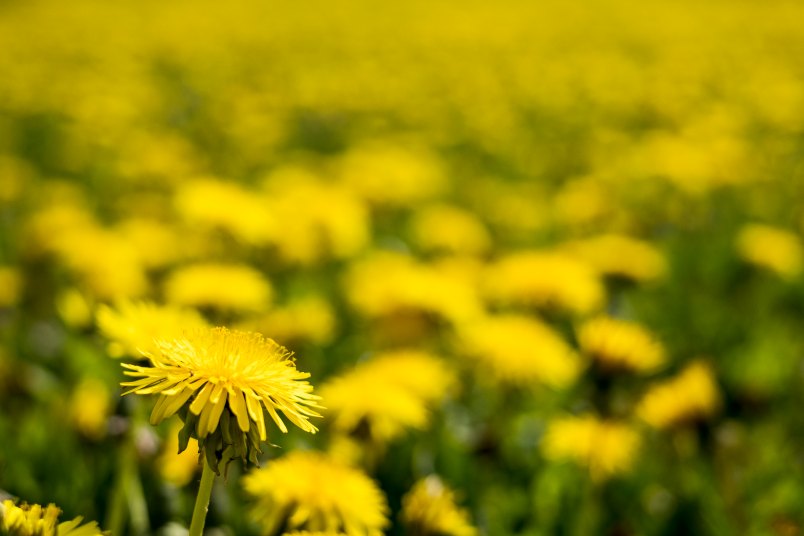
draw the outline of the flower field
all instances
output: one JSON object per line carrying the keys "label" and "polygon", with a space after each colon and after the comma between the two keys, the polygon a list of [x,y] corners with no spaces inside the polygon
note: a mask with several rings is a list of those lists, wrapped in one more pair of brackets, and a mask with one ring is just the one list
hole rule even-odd
{"label": "flower field", "polygon": [[517,0],[371,3],[364,0],[295,3],[189,1],[0,0],[0,535],[29,536],[213,536],[802,535],[804,525],[804,3],[593,0],[577,4]]}

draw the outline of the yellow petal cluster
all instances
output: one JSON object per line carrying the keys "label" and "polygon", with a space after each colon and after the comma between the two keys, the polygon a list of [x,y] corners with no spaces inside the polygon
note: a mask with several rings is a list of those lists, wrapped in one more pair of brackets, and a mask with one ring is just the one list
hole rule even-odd
{"label": "yellow petal cluster", "polygon": [[425,252],[442,252],[458,254],[474,255],[483,254],[491,248],[491,238],[488,231],[481,221],[473,213],[459,207],[445,204],[435,204],[421,208],[415,212],[409,225],[412,238],[415,244]]}
{"label": "yellow petal cluster", "polygon": [[37,504],[30,505],[26,504],[16,505],[12,500],[4,500],[0,506],[0,534],[11,536],[99,536],[103,534],[98,527],[97,523],[93,522],[81,525],[83,518],[78,517],[70,521],[58,523],[58,518],[61,513],[60,509],[53,504],[43,507]]}
{"label": "yellow petal cluster", "polygon": [[799,236],[787,230],[763,224],[750,224],[743,227],[738,234],[736,244],[739,255],[747,262],[767,269],[782,277],[791,279],[796,277],[801,273],[804,266],[804,249]]}
{"label": "yellow petal cluster", "polygon": [[362,425],[366,425],[371,438],[381,443],[394,439],[408,428],[423,429],[428,421],[428,408],[435,404],[454,387],[456,380],[455,375],[441,359],[428,353],[414,350],[398,350],[380,354],[358,365],[347,373],[332,379],[321,387],[321,396],[325,400],[328,414],[335,429],[345,433],[353,433]]}
{"label": "yellow petal cluster", "polygon": [[353,307],[366,316],[374,318],[403,311],[421,311],[453,322],[474,318],[482,312],[482,305],[474,288],[463,280],[436,266],[418,262],[409,256],[388,252],[381,252],[353,264],[346,276],[345,281],[347,296]]}
{"label": "yellow petal cluster", "polygon": [[441,479],[433,474],[418,481],[402,499],[402,520],[413,534],[427,534],[447,536],[475,536],[479,531],[471,524],[468,512],[457,506],[455,493],[444,484]]}
{"label": "yellow petal cluster", "polygon": [[607,234],[568,243],[564,246],[564,250],[571,255],[587,263],[604,275],[623,277],[637,282],[652,281],[660,278],[666,273],[666,263],[664,258],[657,248],[648,242],[622,235]]}
{"label": "yellow petal cluster", "polygon": [[705,419],[713,414],[718,408],[720,399],[714,375],[710,367],[702,361],[696,361],[687,366],[682,372],[675,377],[655,385],[644,395],[637,408],[637,415],[651,426],[658,428],[666,428],[689,421],[700,419]]}
{"label": "yellow petal cluster", "polygon": [[257,270],[245,264],[200,263],[186,266],[173,271],[165,282],[164,292],[167,303],[193,307],[207,307],[236,312],[262,312],[270,303],[273,293],[271,283]]}
{"label": "yellow petal cluster", "polygon": [[568,386],[580,372],[581,364],[576,353],[570,346],[553,328],[533,317],[522,315],[509,315],[488,316],[478,321],[459,326],[457,340],[459,352],[473,359],[484,373],[501,383],[520,386],[546,385],[554,387]]}
{"label": "yellow petal cluster", "polygon": [[605,289],[596,270],[589,265],[563,253],[539,251],[523,251],[506,255],[488,267],[484,280],[485,295],[494,303],[528,306],[566,311],[579,314],[585,314],[596,311],[602,306],[605,296]]}
{"label": "yellow petal cluster", "polygon": [[542,444],[542,451],[549,460],[571,460],[583,466],[587,467],[593,480],[599,481],[628,471],[636,457],[641,441],[638,432],[626,423],[614,421],[602,420],[592,415],[583,415],[560,418],[550,422]]}
{"label": "yellow petal cluster", "polygon": [[384,496],[378,485],[361,471],[338,462],[321,453],[308,451],[295,451],[272,461],[263,468],[252,471],[242,479],[244,488],[255,501],[251,510],[253,518],[260,523],[265,534],[272,534],[283,525],[289,530],[339,532],[351,536],[381,536],[384,528],[388,526],[388,507]]}
{"label": "yellow petal cluster", "polygon": [[119,300],[114,307],[104,304],[99,306],[96,314],[97,324],[102,334],[110,341],[107,347],[109,355],[116,358],[124,356],[141,357],[142,353],[152,354],[157,351],[155,340],[169,340],[180,336],[186,331],[206,327],[207,323],[198,312],[193,309],[170,305],[162,305],[142,300]]}
{"label": "yellow petal cluster", "polygon": [[658,368],[665,362],[665,351],[660,341],[642,326],[634,323],[605,316],[599,316],[583,323],[578,331],[578,342],[582,351],[600,364],[604,369],[623,370],[639,372],[649,372]]}
{"label": "yellow petal cluster", "polygon": [[312,408],[317,407],[318,396],[312,394],[312,386],[305,380],[310,374],[298,371],[290,353],[283,347],[257,333],[231,331],[225,328],[208,328],[191,331],[179,338],[155,341],[157,352],[143,354],[150,360],[150,367],[124,363],[125,374],[138,379],[123,383],[129,390],[123,393],[158,394],[159,398],[151,414],[151,424],[157,424],[186,406],[198,419],[196,433],[198,438],[203,438],[215,432],[225,409],[231,414],[242,432],[248,432],[255,426],[262,441],[267,439],[264,411],[268,413],[280,430],[287,433],[287,428],[278,412],[304,431],[314,432],[318,429],[308,421],[309,417],[319,416]]}

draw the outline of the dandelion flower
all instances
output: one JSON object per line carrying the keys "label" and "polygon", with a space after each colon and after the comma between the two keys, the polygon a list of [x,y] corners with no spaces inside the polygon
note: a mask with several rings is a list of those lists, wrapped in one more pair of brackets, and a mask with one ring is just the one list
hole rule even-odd
{"label": "dandelion flower", "polygon": [[0,266],[0,308],[12,306],[16,304],[20,297],[22,285],[22,279],[18,270],[13,267],[7,266]]}
{"label": "dandelion flower", "polygon": [[794,278],[800,274],[804,265],[804,250],[799,237],[788,231],[770,226],[757,224],[751,224],[743,227],[740,231],[737,238],[737,248],[740,255],[744,260],[752,264],[769,269],[783,278]]}
{"label": "dandelion flower", "polygon": [[426,252],[441,251],[449,253],[475,255],[485,253],[491,246],[491,238],[487,230],[479,219],[469,211],[453,206],[441,204],[426,207],[415,212],[410,223],[410,232],[416,244]]}
{"label": "dandelion flower", "polygon": [[61,510],[53,504],[43,507],[37,504],[30,505],[24,504],[16,506],[12,500],[4,500],[0,506],[0,534],[12,536],[99,536],[103,534],[98,527],[96,521],[81,525],[83,518],[78,517],[70,521],[58,522]]}
{"label": "dandelion flower", "polygon": [[638,372],[648,372],[654,370],[663,364],[665,360],[665,351],[660,342],[644,328],[634,323],[608,317],[602,316],[586,321],[578,331],[578,339],[581,350],[599,363],[604,369],[627,370]]}
{"label": "dandelion flower", "polygon": [[111,412],[110,391],[104,383],[94,378],[86,378],[78,385],[69,402],[70,419],[75,428],[87,437],[96,440],[101,438],[106,433],[107,420]]}
{"label": "dandelion flower", "polygon": [[287,530],[297,530],[341,532],[351,536],[380,536],[384,528],[388,526],[388,508],[385,498],[377,484],[361,471],[338,462],[321,453],[306,451],[295,451],[271,462],[266,467],[252,471],[242,479],[246,492],[256,500],[251,513],[262,526],[264,533],[272,534],[283,525]]}
{"label": "dandelion flower", "polygon": [[599,481],[628,471],[634,460],[641,441],[638,433],[629,425],[621,422],[601,420],[593,415],[586,415],[560,418],[550,423],[542,444],[542,449],[546,458],[554,460],[570,460],[587,467],[593,480]]}
{"label": "dandelion flower", "polygon": [[183,267],[171,273],[165,283],[165,295],[168,302],[174,304],[193,307],[207,307],[236,312],[261,312],[269,305],[273,292],[270,283],[259,271],[247,265],[204,263]]}
{"label": "dandelion flower", "polygon": [[127,375],[138,379],[121,384],[129,388],[124,394],[158,394],[159,398],[151,414],[151,423],[155,425],[178,412],[185,422],[181,435],[181,450],[185,448],[190,437],[197,439],[201,449],[205,450],[210,467],[216,468],[222,460],[236,457],[256,463],[260,442],[267,439],[265,410],[283,433],[288,431],[278,412],[304,431],[314,433],[318,429],[307,419],[320,416],[315,411],[319,397],[312,394],[312,387],[305,379],[310,375],[297,370],[291,353],[277,343],[256,333],[233,331],[223,328],[208,328],[191,331],[178,338],[154,341],[157,351],[145,354],[150,361],[150,366],[123,364]]}
{"label": "dandelion flower", "polygon": [[467,511],[457,506],[454,492],[447,487],[436,475],[430,475],[416,483],[402,499],[402,520],[414,534],[450,536],[475,536],[478,532],[471,524]]}
{"label": "dandelion flower", "polygon": [[157,349],[154,341],[158,339],[168,340],[181,335],[186,331],[208,326],[206,322],[196,310],[172,305],[158,305],[149,301],[120,300],[114,308],[107,305],[100,305],[96,314],[98,326],[101,332],[110,342],[107,347],[107,352],[113,357],[131,356],[136,357],[141,355],[141,351],[153,354]]}
{"label": "dandelion flower", "polygon": [[605,290],[598,274],[593,267],[577,259],[562,253],[533,251],[526,251],[510,254],[502,258],[488,268],[485,279],[485,291],[488,298],[495,303],[530,306],[542,308],[553,308],[579,314],[586,314],[601,308],[605,297]]}
{"label": "dandelion flower", "polygon": [[352,265],[345,279],[347,296],[353,307],[366,316],[374,318],[381,317],[404,311],[418,311],[454,322],[469,319],[480,314],[482,306],[473,286],[460,278],[456,278],[446,269],[419,263],[409,256],[383,251]]}
{"label": "dandelion flower", "polygon": [[580,371],[580,362],[574,350],[550,327],[537,319],[521,315],[502,315],[487,317],[476,322],[459,326],[457,341],[460,352],[476,361],[480,367],[498,381],[503,383],[522,386],[542,384],[554,387],[561,387],[570,384]]}
{"label": "dandelion flower", "polygon": [[588,263],[604,275],[620,277],[639,282],[644,282],[656,280],[662,277],[666,271],[665,259],[656,247],[647,242],[626,236],[613,234],[607,234],[566,244],[563,249],[572,256]]}
{"label": "dandelion flower", "polygon": [[712,415],[719,405],[719,396],[713,373],[710,367],[703,362],[697,361],[691,364],[676,377],[660,383],[651,388],[644,396],[637,407],[637,415],[650,425],[657,428],[666,428],[686,422],[698,419],[704,419]]}
{"label": "dandelion flower", "polygon": [[406,428],[423,429],[428,421],[428,410],[456,385],[455,375],[440,358],[427,353],[414,350],[399,350],[380,354],[365,362],[358,365],[352,370],[330,381],[321,388],[322,397],[326,400],[328,413],[332,415],[332,423],[336,430],[345,433],[353,433],[365,424],[370,438],[382,444],[398,437]]}

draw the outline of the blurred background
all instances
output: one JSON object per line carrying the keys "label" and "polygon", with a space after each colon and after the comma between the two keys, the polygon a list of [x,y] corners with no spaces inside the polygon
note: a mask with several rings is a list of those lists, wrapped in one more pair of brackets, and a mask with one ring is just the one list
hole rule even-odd
{"label": "blurred background", "polygon": [[[317,450],[372,477],[387,502],[387,535],[637,535],[708,534],[798,535],[804,525],[804,250],[804,5],[799,2],[593,0],[579,4],[552,1],[338,2],[87,1],[0,1],[0,491],[24,502],[58,505],[67,517],[84,516],[116,534],[180,534],[190,515],[198,479],[195,452],[176,457],[176,423],[148,426],[152,400],[121,396],[122,362],[137,362],[153,340],[202,324],[257,331],[292,349],[327,409],[315,436],[272,429],[262,466],[297,450]],[[207,526],[215,534],[279,534],[263,527],[240,477],[250,470],[235,465],[217,484]],[[432,523],[450,516],[431,496],[413,502],[415,483],[433,474],[449,489],[460,523]],[[347,493],[325,481],[321,493]]]}

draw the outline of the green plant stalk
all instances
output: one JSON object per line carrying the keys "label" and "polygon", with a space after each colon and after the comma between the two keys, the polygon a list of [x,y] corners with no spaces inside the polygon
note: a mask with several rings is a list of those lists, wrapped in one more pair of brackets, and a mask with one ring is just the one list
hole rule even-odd
{"label": "green plant stalk", "polygon": [[203,531],[215,475],[213,470],[205,459],[202,459],[203,469],[202,476],[197,496],[189,531],[189,536],[202,536]]}

